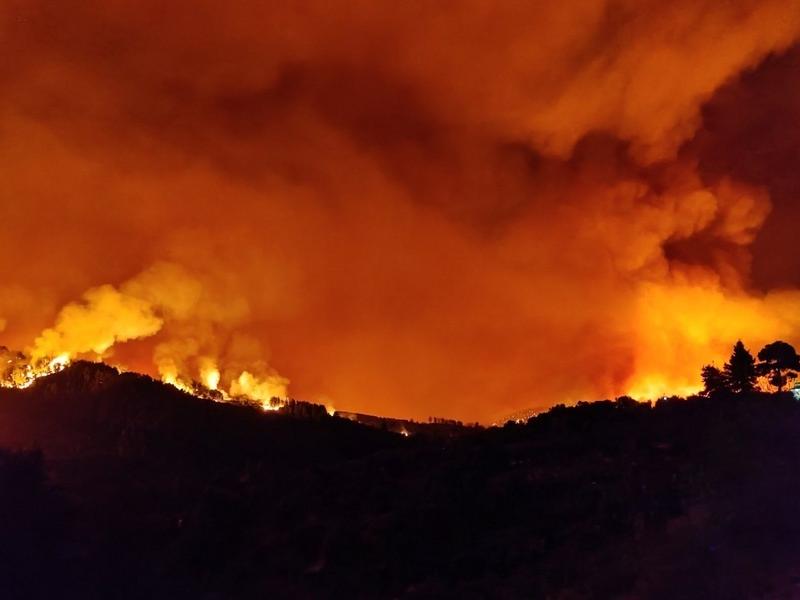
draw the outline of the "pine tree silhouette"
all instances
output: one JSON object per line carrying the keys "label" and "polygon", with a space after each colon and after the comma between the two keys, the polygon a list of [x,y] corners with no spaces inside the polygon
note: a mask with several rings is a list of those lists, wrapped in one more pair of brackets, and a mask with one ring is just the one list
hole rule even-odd
{"label": "pine tree silhouette", "polygon": [[744,393],[753,391],[755,387],[757,375],[754,357],[746,348],[740,339],[735,345],[731,357],[724,367],[724,371],[730,390],[735,393]]}

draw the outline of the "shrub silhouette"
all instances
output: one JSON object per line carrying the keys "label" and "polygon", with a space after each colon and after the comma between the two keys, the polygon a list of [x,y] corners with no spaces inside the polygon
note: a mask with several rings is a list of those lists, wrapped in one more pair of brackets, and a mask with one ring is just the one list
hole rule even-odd
{"label": "shrub silhouette", "polygon": [[728,381],[724,372],[713,365],[705,365],[701,371],[701,375],[704,385],[703,395],[709,397],[717,397],[729,391]]}

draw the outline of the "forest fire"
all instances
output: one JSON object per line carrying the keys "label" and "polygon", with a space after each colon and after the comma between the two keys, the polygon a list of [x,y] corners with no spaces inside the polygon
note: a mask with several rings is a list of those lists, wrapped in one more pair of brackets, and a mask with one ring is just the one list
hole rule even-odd
{"label": "forest fire", "polygon": [[[286,380],[275,375],[261,381],[248,372],[244,372],[231,384],[229,392],[219,389],[221,375],[215,367],[201,372],[199,381],[188,379],[171,372],[162,373],[161,381],[191,395],[220,402],[234,402],[257,403],[264,411],[276,411],[285,405],[287,398]],[[69,355],[64,353],[50,359],[44,358],[32,360],[23,352],[15,352],[0,346],[0,364],[5,365],[0,374],[0,387],[21,389],[30,388],[38,379],[60,372],[69,366],[72,361]]]}
{"label": "forest fire", "polygon": [[5,387],[28,387],[38,378],[61,370],[73,360],[80,359],[106,363],[122,371],[132,370],[115,355],[127,342],[152,338],[167,326],[191,327],[193,332],[156,343],[153,358],[159,380],[188,393],[220,401],[244,401],[257,402],[266,410],[277,410],[284,404],[289,381],[264,364],[257,350],[248,347],[231,349],[221,370],[219,359],[209,354],[216,340],[209,337],[204,343],[193,330],[197,325],[195,315],[198,310],[225,310],[209,303],[199,282],[178,265],[159,263],[119,286],[104,285],[87,290],[80,301],[68,303],[58,312],[54,325],[41,331],[25,352],[7,352],[7,368],[2,380]]}
{"label": "forest fire", "polygon": [[380,0],[112,0],[0,0],[0,541],[0,595],[10,598],[445,597],[638,598],[799,597],[800,529],[795,500],[800,494],[800,252],[800,0],[582,0],[571,2]]}
{"label": "forest fire", "polygon": [[239,376],[231,381],[228,390],[220,388],[221,376],[219,370],[215,367],[201,370],[199,381],[189,380],[171,373],[162,376],[162,381],[192,395],[222,402],[234,401],[239,402],[258,403],[264,411],[276,411],[285,405],[287,398],[287,381],[279,376],[273,374],[261,380],[245,370]]}
{"label": "forest fire", "polygon": [[[187,393],[220,401],[245,400],[257,402],[266,410],[278,410],[283,404],[289,382],[261,360],[257,344],[221,352],[210,332],[199,335],[192,314],[208,302],[200,282],[178,265],[159,263],[117,287],[107,285],[88,290],[80,301],[69,303],[60,310],[53,325],[40,333],[26,353],[7,353],[3,387],[29,387],[38,377],[57,372],[75,358],[106,362],[123,371],[131,369],[125,365],[125,347],[132,340],[155,341],[151,345],[157,378]],[[698,369],[708,362],[722,364],[732,339],[742,337],[755,346],[800,330],[800,321],[792,307],[800,306],[800,295],[794,291],[782,291],[758,297],[737,292],[726,292],[715,283],[706,280],[707,272],[702,271],[690,281],[688,273],[681,275],[683,281],[638,284],[627,326],[633,331],[629,349],[618,356],[605,356],[606,364],[622,358],[620,373],[570,398],[567,394],[557,399],[568,403],[592,397],[628,395],[642,401],[673,395],[690,395],[702,389]]]}
{"label": "forest fire", "polygon": [[73,10],[38,1],[15,4],[0,24],[11,69],[1,70],[0,126],[6,232],[0,242],[0,344],[28,350],[33,365],[64,353],[150,374],[180,387],[256,398],[267,405],[292,382],[292,393],[324,404],[330,397],[350,410],[423,419],[432,413],[488,422],[524,408],[627,394],[644,399],[699,389],[698,369],[707,361],[723,361],[732,338],[756,347],[777,338],[800,344],[800,261],[791,249],[797,215],[795,161],[800,12],[787,0],[737,0],[729,4],[585,1],[566,10],[559,3],[468,3],[457,12],[421,2],[396,11],[377,3],[359,5],[356,19],[339,18],[335,4],[311,2],[303,11],[269,3],[254,14],[247,2],[205,3],[202,11],[124,0],[99,9],[79,0]]}
{"label": "forest fire", "polygon": [[59,372],[70,364],[69,355],[63,354],[51,359],[40,359],[34,362],[29,362],[23,353],[10,351],[0,346],[0,364],[5,365],[0,375],[0,387],[25,389],[29,387],[39,378]]}

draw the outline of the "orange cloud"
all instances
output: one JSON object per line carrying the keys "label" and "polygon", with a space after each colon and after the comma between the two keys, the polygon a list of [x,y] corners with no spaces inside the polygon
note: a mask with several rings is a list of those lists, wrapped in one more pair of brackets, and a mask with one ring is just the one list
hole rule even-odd
{"label": "orange cloud", "polygon": [[15,347],[95,353],[128,367],[206,378],[212,370],[226,386],[246,372],[267,382],[290,380],[293,395],[362,411],[415,416],[441,415],[488,420],[519,408],[631,392],[654,394],[696,387],[701,363],[720,359],[740,335],[752,344],[800,337],[791,313],[798,299],[794,291],[758,292],[750,287],[751,244],[771,211],[767,189],[726,172],[707,178],[689,141],[702,125],[701,109],[717,90],[771,54],[789,49],[800,34],[800,12],[788,1],[672,2],[491,3],[474,0],[447,7],[415,2],[290,2],[279,5],[215,1],[158,3],[148,1],[11,3],[0,9],[0,32],[7,50],[0,72],[0,205],[3,209],[0,249],[2,343]]}

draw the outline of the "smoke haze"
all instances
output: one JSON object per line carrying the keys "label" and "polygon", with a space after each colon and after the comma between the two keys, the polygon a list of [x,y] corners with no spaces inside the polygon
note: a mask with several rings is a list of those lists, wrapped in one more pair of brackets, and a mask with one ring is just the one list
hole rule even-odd
{"label": "smoke haze", "polygon": [[792,0],[689,1],[462,2],[445,6],[422,2],[302,1],[292,2],[14,1],[0,1],[0,208],[0,343],[42,356],[90,356],[164,377],[200,378],[218,368],[222,387],[268,385],[349,410],[424,418],[430,414],[488,421],[518,409],[629,393],[645,397],[696,390],[702,364],[723,360],[738,337],[754,348],[778,338],[800,343],[800,268],[792,240],[800,118],[797,91],[800,5]]}

